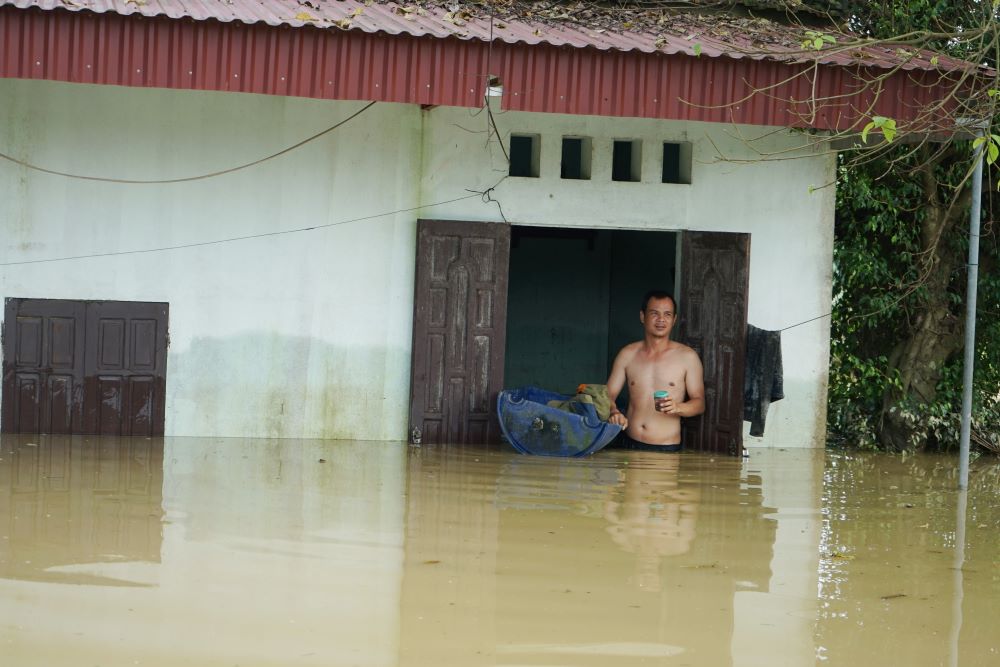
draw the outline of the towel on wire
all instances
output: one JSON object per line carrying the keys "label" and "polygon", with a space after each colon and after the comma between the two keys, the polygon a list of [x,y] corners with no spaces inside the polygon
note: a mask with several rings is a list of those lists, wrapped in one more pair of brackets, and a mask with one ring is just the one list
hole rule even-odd
{"label": "towel on wire", "polygon": [[750,435],[757,437],[763,436],[767,412],[770,403],[784,398],[781,344],[781,332],[764,330],[748,324],[747,329],[744,386],[744,420],[751,422]]}

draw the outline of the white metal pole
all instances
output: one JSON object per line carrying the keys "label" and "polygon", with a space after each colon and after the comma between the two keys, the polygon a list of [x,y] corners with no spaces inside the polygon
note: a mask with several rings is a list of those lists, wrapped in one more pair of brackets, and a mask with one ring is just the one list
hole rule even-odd
{"label": "white metal pole", "polygon": [[[983,161],[985,142],[977,148],[975,168],[972,178],[972,199],[971,204],[968,261],[964,360],[963,375],[963,395],[961,421],[960,448],[959,490],[967,490],[968,484],[974,364],[975,358],[975,335],[978,273]],[[977,137],[983,137],[983,130],[977,130]]]}

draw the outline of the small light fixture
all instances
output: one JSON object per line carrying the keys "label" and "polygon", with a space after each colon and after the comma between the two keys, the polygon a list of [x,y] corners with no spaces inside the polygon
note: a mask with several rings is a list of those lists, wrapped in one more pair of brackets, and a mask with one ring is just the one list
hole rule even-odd
{"label": "small light fixture", "polygon": [[503,87],[501,79],[495,75],[489,75],[488,77],[486,95],[491,98],[501,98],[503,94]]}

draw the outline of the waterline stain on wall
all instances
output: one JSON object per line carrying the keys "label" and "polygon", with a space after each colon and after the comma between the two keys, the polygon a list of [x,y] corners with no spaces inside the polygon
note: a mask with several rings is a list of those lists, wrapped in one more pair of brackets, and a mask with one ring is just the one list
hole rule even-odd
{"label": "waterline stain on wall", "polygon": [[[175,435],[198,435],[288,438],[404,440],[408,402],[408,373],[386,375],[386,357],[400,358],[400,363],[391,366],[408,369],[408,351],[378,347],[338,346],[312,338],[253,332],[224,338],[197,337],[184,351],[171,355],[168,361],[168,433]],[[177,419],[181,427],[172,427],[170,419]]]}

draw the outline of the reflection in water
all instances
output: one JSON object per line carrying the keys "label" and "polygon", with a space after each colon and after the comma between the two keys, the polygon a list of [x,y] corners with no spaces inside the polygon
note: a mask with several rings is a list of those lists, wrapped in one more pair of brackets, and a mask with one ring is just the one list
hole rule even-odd
{"label": "reflection in water", "polygon": [[613,452],[587,459],[535,458],[507,452],[424,449],[415,451],[410,458],[400,664],[492,665],[497,664],[641,664],[684,655],[700,664],[731,665],[729,640],[734,628],[734,592],[743,587],[767,591],[775,522],[765,516],[759,476],[744,471],[738,459]]}
{"label": "reflection in water", "polygon": [[4,436],[0,453],[0,518],[6,540],[0,541],[0,577],[37,581],[115,585],[146,585],[142,582],[121,579],[91,571],[87,564],[138,562],[159,563],[161,542],[162,444],[142,438],[35,436]]}
{"label": "reflection in water", "polygon": [[[206,439],[4,438],[0,442],[0,651],[4,667],[158,665],[271,667],[348,665],[411,666],[650,665],[767,666],[779,665],[1000,664],[994,619],[1000,617],[1000,466],[990,459],[974,465],[964,513],[952,459],[811,452],[755,451],[748,460],[607,450],[587,459],[550,459],[471,447],[409,447],[402,443]],[[964,552],[957,516],[966,516]]]}
{"label": "reflection in water", "polygon": [[[954,457],[928,456],[902,458],[888,455],[830,454],[824,480],[825,523],[820,546],[820,595],[822,600],[816,642],[821,655],[847,662],[881,664],[983,665],[1000,663],[1000,641],[992,620],[1000,617],[1000,514],[996,500],[1000,490],[999,463],[992,457],[981,459],[973,466],[967,498],[958,492]],[[960,515],[966,517],[963,550]]]}
{"label": "reflection in water", "polygon": [[10,522],[3,527],[0,578],[0,665],[16,667],[60,667],[137,665],[187,666],[388,665],[395,663],[402,556],[402,475],[405,449],[401,444],[182,438],[117,440],[111,439],[25,440],[4,436],[0,443],[0,504],[7,503]]}
{"label": "reflection in water", "polygon": [[962,571],[965,561],[965,551],[968,505],[968,490],[959,490],[957,497],[956,520],[956,536],[952,566],[954,579],[953,586],[952,615],[952,629],[949,640],[950,654],[949,666],[955,667],[958,665],[959,646],[963,612],[962,607],[964,595],[964,580]]}
{"label": "reflection in water", "polygon": [[684,554],[690,550],[694,536],[700,492],[696,485],[689,482],[685,488],[679,484],[678,475],[681,459],[679,454],[646,461],[647,465],[633,465],[626,470],[623,488],[619,499],[608,500],[603,514],[609,525],[606,529],[616,544],[627,552],[636,554],[637,573],[636,578],[639,587],[654,591],[661,591],[660,565],[662,557]]}

